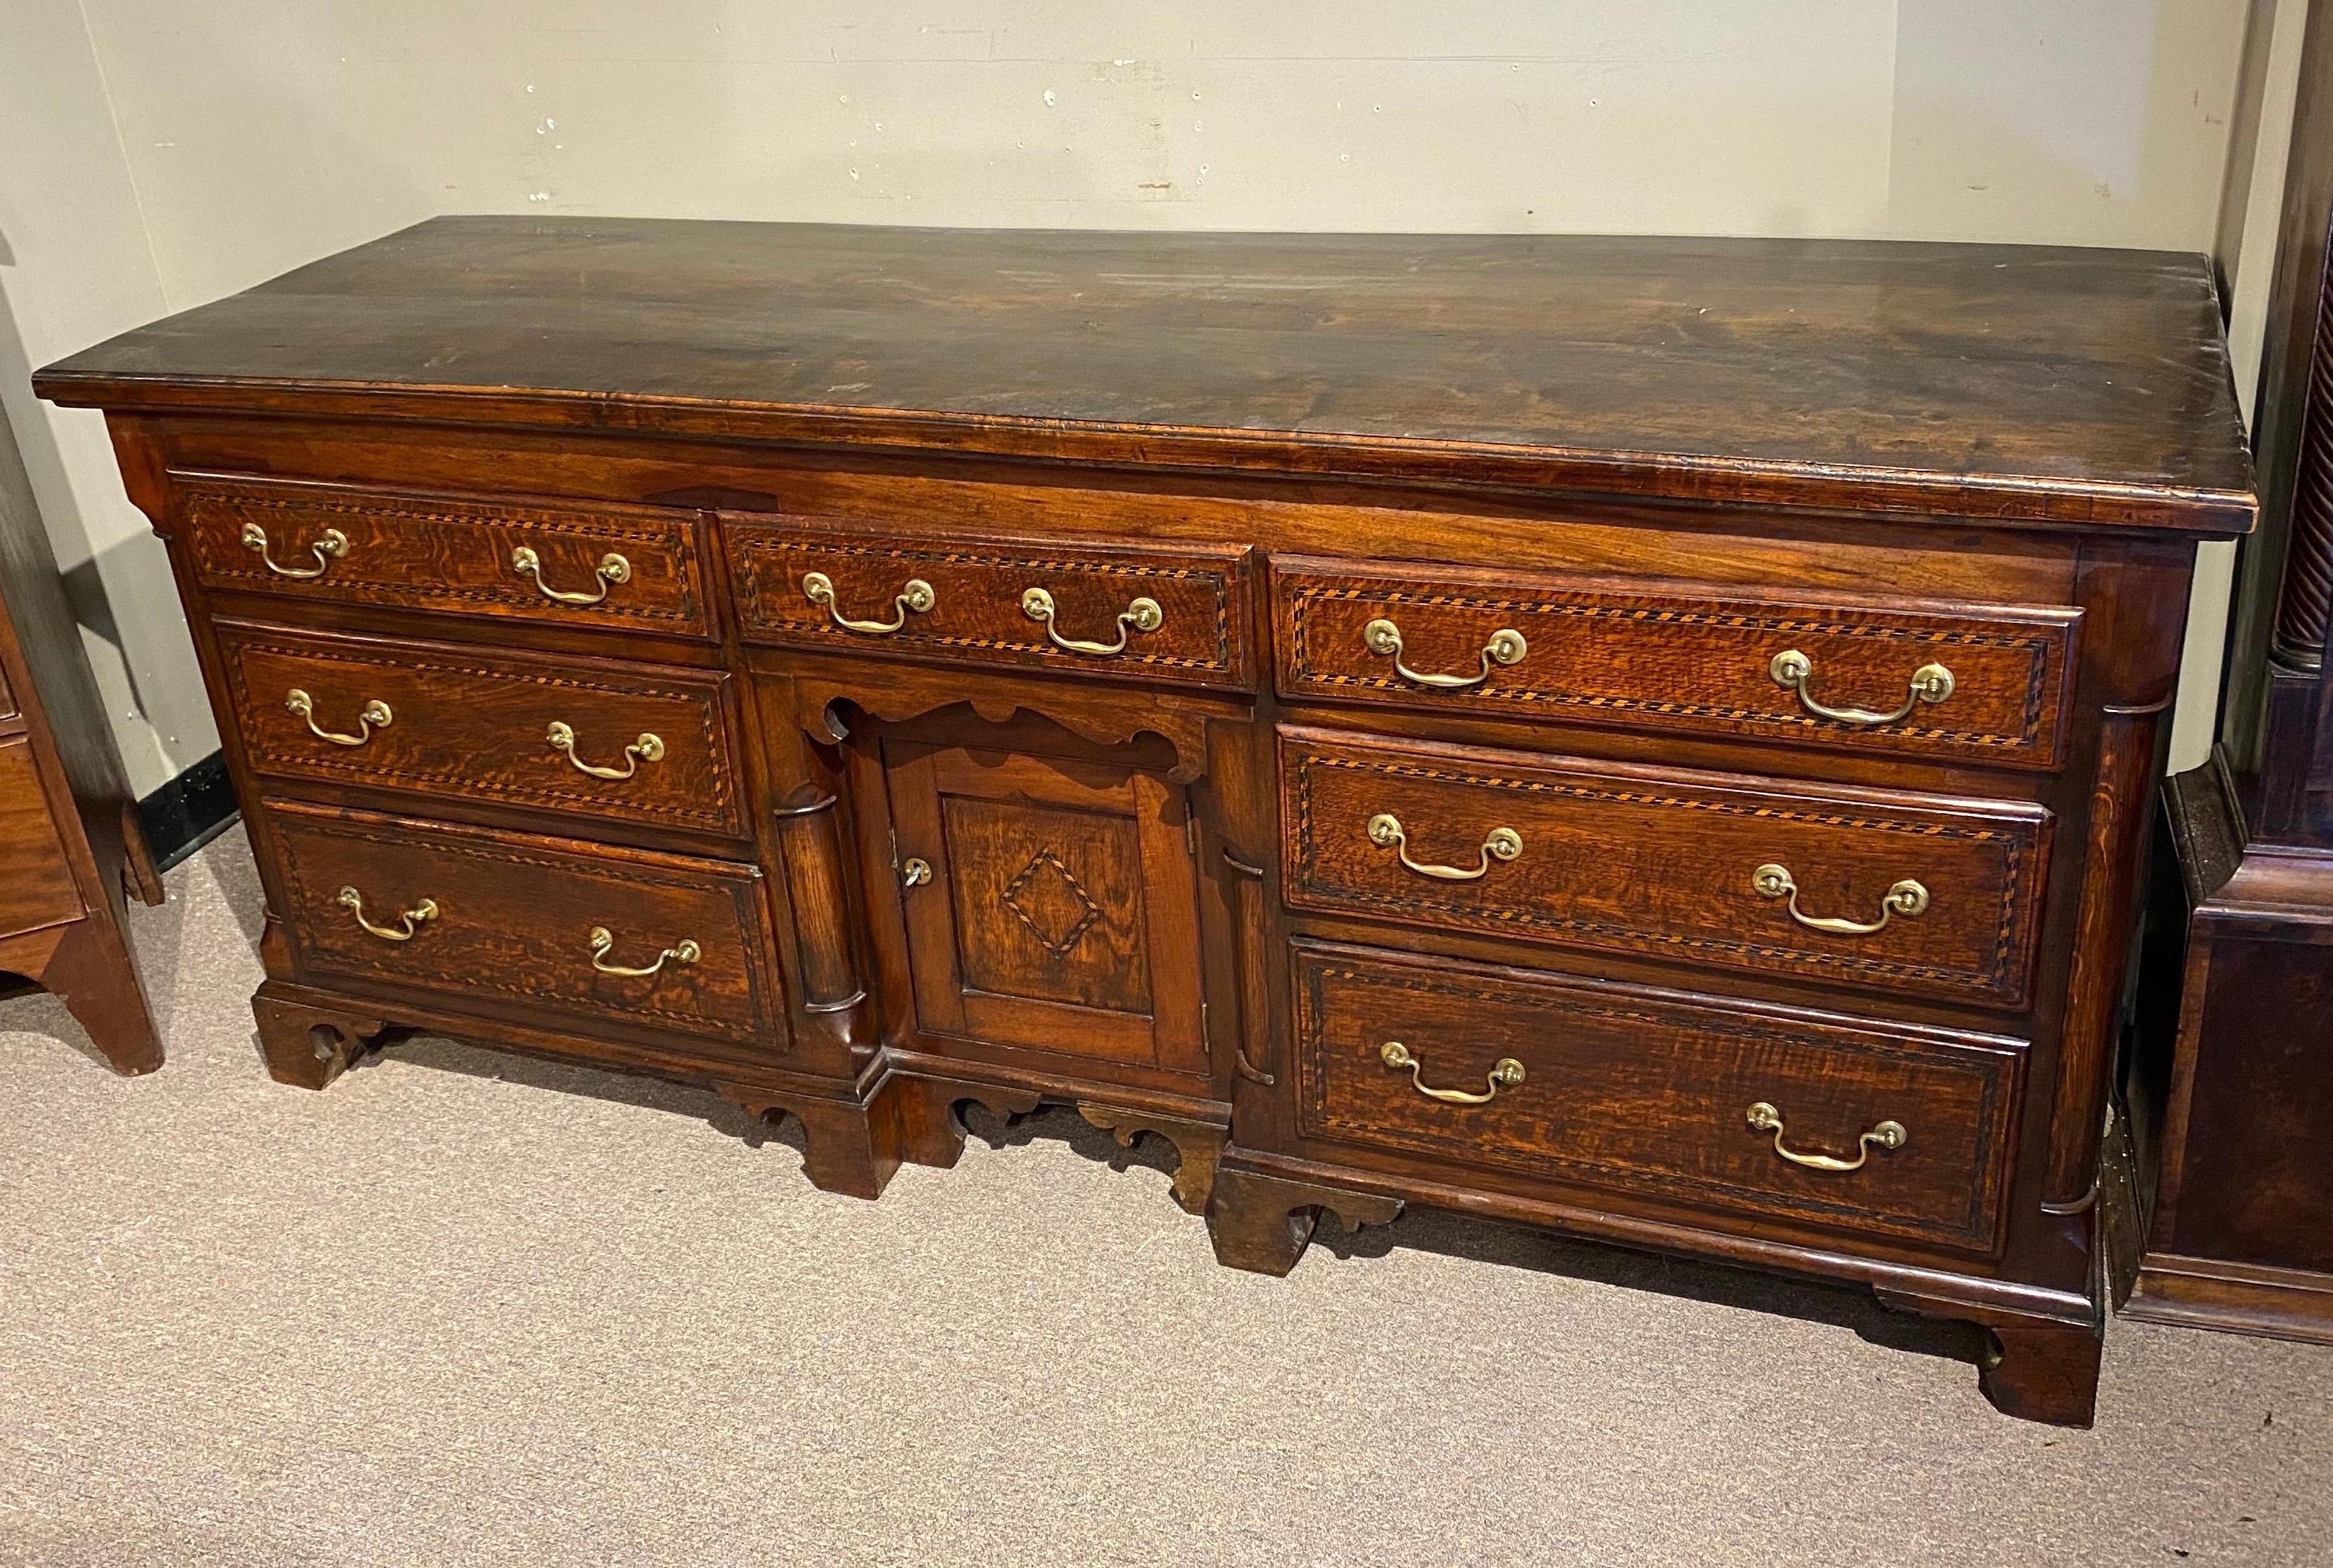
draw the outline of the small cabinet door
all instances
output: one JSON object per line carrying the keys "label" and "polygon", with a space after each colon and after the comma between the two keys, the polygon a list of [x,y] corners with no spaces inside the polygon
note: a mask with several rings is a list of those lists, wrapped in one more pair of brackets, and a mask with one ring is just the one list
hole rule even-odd
{"label": "small cabinet door", "polygon": [[923,1033],[1049,1055],[1199,1075],[1208,1071],[1202,1022],[1196,889],[1183,791],[1154,774],[1077,760],[894,741],[884,747],[903,895],[913,993]]}

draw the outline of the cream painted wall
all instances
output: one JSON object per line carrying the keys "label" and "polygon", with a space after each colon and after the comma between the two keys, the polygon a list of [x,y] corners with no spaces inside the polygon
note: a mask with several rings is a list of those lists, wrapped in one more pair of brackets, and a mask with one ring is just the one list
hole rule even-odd
{"label": "cream painted wall", "polygon": [[5,0],[0,21],[0,280],[23,349],[0,372],[63,559],[100,562],[143,719],[116,703],[135,782],[147,789],[214,745],[158,559],[126,505],[93,416],[34,406],[22,387],[24,367],[441,211],[533,211],[1009,225],[1511,231],[1564,230],[1917,236],[2207,249],[2212,238],[2245,0],[1157,0],[1143,8],[1058,0]]}
{"label": "cream painted wall", "polygon": [[169,310],[110,108],[109,96],[76,0],[0,0],[0,406],[14,433],[84,632],[84,642],[134,789],[145,793],[217,748],[217,741],[161,544],[123,495],[101,417],[55,411],[32,398],[30,369]]}

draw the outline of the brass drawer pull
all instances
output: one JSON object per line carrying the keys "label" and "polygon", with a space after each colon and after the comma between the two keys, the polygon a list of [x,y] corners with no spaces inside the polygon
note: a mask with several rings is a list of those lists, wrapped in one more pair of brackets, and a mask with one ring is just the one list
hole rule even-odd
{"label": "brass drawer pull", "polygon": [[824,572],[808,572],[802,580],[805,596],[811,602],[823,607],[835,626],[848,631],[868,635],[890,635],[903,629],[909,613],[927,613],[936,606],[936,594],[930,583],[919,578],[909,579],[895,598],[895,617],[888,622],[850,619],[843,616],[837,607],[835,588],[831,579]]}
{"label": "brass drawer pull", "polygon": [[667,753],[664,742],[653,732],[642,732],[636,741],[625,748],[626,765],[620,769],[599,766],[581,761],[575,754],[576,735],[571,727],[563,722],[554,721],[549,725],[546,737],[549,747],[563,755],[574,769],[595,779],[623,781],[636,776],[640,761],[659,762]]}
{"label": "brass drawer pull", "polygon": [[1764,1101],[1751,1104],[1746,1112],[1748,1125],[1757,1132],[1772,1133],[1774,1152],[1789,1162],[1812,1169],[1829,1171],[1851,1171],[1864,1167],[1873,1145],[1892,1151],[1903,1147],[1909,1138],[1906,1126],[1893,1120],[1884,1120],[1859,1135],[1856,1158],[1845,1160],[1825,1154],[1796,1152],[1783,1145],[1784,1125],[1777,1107]]}
{"label": "brass drawer pull", "polygon": [[693,965],[701,959],[701,950],[696,941],[685,939],[673,947],[663,950],[653,963],[644,967],[628,967],[606,962],[606,954],[613,948],[616,939],[607,927],[593,927],[589,933],[592,967],[601,973],[622,977],[644,977],[658,974],[668,961],[679,965]]}
{"label": "brass drawer pull", "polygon": [[1793,648],[1776,655],[1770,664],[1770,675],[1779,684],[1794,692],[1800,704],[1814,715],[1850,724],[1872,726],[1892,723],[1907,717],[1920,703],[1939,703],[1952,696],[1955,680],[1949,669],[1937,662],[1923,664],[1911,676],[1906,698],[1896,711],[1886,712],[1853,708],[1830,708],[1815,700],[1808,690],[1813,669],[1811,658]]}
{"label": "brass drawer pull", "polygon": [[1809,916],[1798,907],[1798,889],[1787,867],[1771,863],[1758,866],[1752,873],[1752,885],[1757,893],[1770,898],[1788,898],[1790,917],[1807,928],[1833,933],[1858,935],[1876,932],[1886,927],[1896,914],[1916,918],[1927,909],[1931,899],[1927,889],[1917,880],[1906,879],[1895,883],[1884,897],[1880,917],[1877,922],[1864,923],[1843,919]]}
{"label": "brass drawer pull", "polygon": [[364,914],[360,893],[353,886],[343,886],[337,894],[337,903],[351,911],[356,922],[364,931],[382,940],[393,942],[409,942],[417,935],[421,926],[439,915],[439,908],[433,899],[425,898],[399,914],[399,926],[393,928],[373,924]]}
{"label": "brass drawer pull", "polygon": [[932,883],[934,876],[934,869],[929,862],[918,856],[909,856],[900,867],[903,886],[909,889]]}
{"label": "brass drawer pull", "polygon": [[285,704],[287,711],[303,720],[313,735],[326,742],[343,747],[360,747],[368,742],[374,730],[388,728],[393,722],[393,713],[385,703],[376,700],[367,702],[360,712],[360,732],[353,735],[332,732],[318,726],[313,716],[314,700],[304,689],[293,688],[286,693]]}
{"label": "brass drawer pull", "polygon": [[1050,642],[1064,650],[1083,655],[1105,656],[1124,653],[1131,632],[1154,633],[1163,623],[1163,610],[1156,601],[1147,597],[1138,597],[1115,618],[1118,636],[1114,643],[1106,644],[1062,637],[1055,626],[1056,607],[1052,596],[1042,587],[1030,587],[1022,595],[1021,607],[1025,616],[1043,625]]}
{"label": "brass drawer pull", "polygon": [[1366,826],[1367,836],[1379,846],[1395,848],[1400,864],[1413,873],[1443,881],[1473,881],[1485,876],[1493,860],[1511,863],[1520,856],[1524,846],[1519,833],[1510,827],[1497,827],[1491,829],[1481,845],[1480,865],[1472,869],[1415,862],[1407,855],[1405,829],[1397,817],[1388,812],[1371,816]]}
{"label": "brass drawer pull", "polygon": [[611,586],[629,582],[632,569],[627,557],[612,551],[603,556],[594,569],[597,592],[581,593],[553,589],[542,580],[541,558],[532,547],[521,546],[514,550],[511,559],[512,569],[520,576],[530,578],[542,597],[562,604],[581,607],[597,606],[607,598]]}
{"label": "brass drawer pull", "polygon": [[264,528],[256,522],[247,522],[241,531],[241,542],[260,556],[265,568],[270,573],[287,578],[304,580],[323,577],[333,560],[345,555],[350,548],[346,534],[336,529],[325,529],[309,549],[318,563],[312,568],[287,568],[274,561],[269,554],[269,541]]}
{"label": "brass drawer pull", "polygon": [[1452,1104],[1478,1104],[1491,1102],[1501,1089],[1520,1085],[1525,1079],[1525,1069],[1518,1060],[1508,1056],[1499,1059],[1486,1076],[1487,1089],[1478,1094],[1465,1090],[1434,1088],[1422,1082],[1422,1065],[1400,1041],[1387,1041],[1380,1049],[1380,1058],[1389,1069],[1410,1071],[1415,1090],[1426,1097]]}
{"label": "brass drawer pull", "polygon": [[1494,632],[1481,652],[1481,673],[1469,676],[1427,674],[1410,670],[1401,660],[1405,644],[1396,623],[1380,617],[1368,622],[1363,630],[1364,643],[1372,654],[1393,658],[1397,673],[1416,684],[1438,690],[1460,690],[1480,686],[1489,680],[1494,665],[1512,666],[1528,654],[1528,644],[1522,633],[1508,627]]}

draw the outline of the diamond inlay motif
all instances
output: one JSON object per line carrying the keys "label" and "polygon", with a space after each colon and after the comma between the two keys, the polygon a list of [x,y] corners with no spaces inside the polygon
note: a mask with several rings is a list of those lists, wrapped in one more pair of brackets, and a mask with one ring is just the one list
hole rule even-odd
{"label": "diamond inlay motif", "polygon": [[1041,852],[1005,885],[1000,899],[1056,959],[1068,956],[1104,913],[1051,848]]}

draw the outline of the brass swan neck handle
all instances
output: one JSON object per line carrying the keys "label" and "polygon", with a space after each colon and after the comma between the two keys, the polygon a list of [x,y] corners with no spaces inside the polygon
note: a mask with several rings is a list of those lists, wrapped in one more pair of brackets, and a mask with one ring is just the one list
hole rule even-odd
{"label": "brass swan neck handle", "polygon": [[1903,1147],[1908,1140],[1908,1131],[1901,1123],[1884,1119],[1858,1138],[1858,1152],[1852,1160],[1791,1150],[1784,1143],[1785,1126],[1777,1106],[1763,1101],[1750,1104],[1746,1113],[1748,1125],[1754,1131],[1772,1133],[1774,1152],[1785,1160],[1810,1169],[1836,1172],[1853,1171],[1865,1166],[1874,1146],[1891,1151]]}
{"label": "brass swan neck handle", "polygon": [[894,598],[895,615],[888,622],[849,618],[840,612],[834,583],[825,573],[814,571],[803,575],[802,588],[806,598],[825,609],[833,625],[843,630],[873,636],[895,634],[905,627],[909,614],[927,613],[936,607],[936,593],[930,583],[921,578],[910,578]]}
{"label": "brass swan neck handle", "polygon": [[375,924],[364,913],[362,897],[357,888],[350,884],[339,890],[335,902],[350,911],[355,921],[364,931],[384,941],[400,943],[412,941],[422,926],[438,916],[440,908],[433,899],[424,898],[398,914],[398,925],[392,927]]}
{"label": "brass swan neck handle", "polygon": [[323,577],[334,560],[347,555],[350,544],[345,533],[335,528],[325,529],[309,547],[316,563],[312,568],[286,567],[274,561],[269,552],[270,543],[264,526],[255,521],[245,523],[240,533],[240,543],[259,555],[266,570],[273,575],[296,580],[309,580]]}
{"label": "brass swan neck handle", "polygon": [[393,722],[393,713],[388,704],[378,700],[368,701],[359,712],[359,732],[351,735],[325,730],[317,724],[314,716],[314,699],[306,690],[295,687],[286,691],[285,710],[302,720],[314,736],[333,745],[352,748],[363,746],[370,741],[375,730],[388,728]]}
{"label": "brass swan neck handle", "polygon": [[1364,644],[1373,655],[1392,657],[1397,673],[1417,685],[1441,690],[1464,690],[1483,685],[1490,680],[1494,666],[1512,666],[1525,657],[1530,650],[1522,634],[1510,627],[1495,631],[1480,652],[1480,673],[1466,676],[1417,672],[1403,663],[1404,638],[1397,626],[1391,619],[1378,618],[1370,620],[1363,629]]}
{"label": "brass swan neck handle", "polygon": [[616,939],[608,927],[595,925],[588,933],[593,969],[603,974],[629,978],[652,976],[661,972],[667,961],[683,966],[696,964],[703,956],[697,942],[687,939],[660,951],[654,961],[645,966],[630,967],[609,963],[606,956],[614,947]]}
{"label": "brass swan neck handle", "polygon": [[590,607],[606,600],[612,586],[629,582],[632,569],[628,559],[619,552],[605,553],[594,568],[595,591],[586,593],[555,589],[542,580],[541,557],[532,547],[521,546],[514,549],[510,559],[513,571],[532,580],[542,597],[563,605]]}
{"label": "brass swan neck handle", "polygon": [[1773,682],[1793,692],[1801,706],[1815,716],[1862,727],[1885,725],[1904,720],[1921,703],[1941,703],[1952,695],[1956,683],[1951,671],[1940,663],[1923,664],[1910,677],[1906,697],[1897,708],[1887,712],[1852,707],[1830,707],[1816,700],[1808,689],[1813,674],[1813,661],[1800,650],[1790,649],[1774,655],[1768,669]]}
{"label": "brass swan neck handle", "polygon": [[625,765],[619,769],[584,762],[574,753],[578,739],[572,727],[562,721],[552,721],[548,727],[545,738],[550,748],[562,755],[575,770],[595,779],[621,781],[635,777],[642,761],[653,763],[662,760],[666,753],[665,743],[653,732],[641,732],[635,741],[624,748]]}
{"label": "brass swan neck handle", "polygon": [[1163,624],[1163,610],[1155,599],[1138,596],[1114,619],[1118,631],[1115,641],[1108,644],[1063,637],[1055,625],[1056,607],[1052,596],[1043,587],[1030,587],[1022,595],[1021,607],[1024,615],[1042,625],[1050,643],[1066,651],[1093,656],[1109,656],[1125,653],[1132,632],[1153,633]]}
{"label": "brass swan neck handle", "polygon": [[1493,862],[1512,862],[1519,858],[1524,849],[1521,835],[1509,827],[1494,827],[1486,835],[1480,848],[1478,865],[1474,869],[1413,861],[1407,853],[1406,831],[1400,820],[1391,813],[1378,813],[1368,819],[1366,825],[1367,837],[1377,846],[1394,849],[1400,865],[1415,874],[1442,881],[1474,881],[1485,876]]}
{"label": "brass swan neck handle", "polygon": [[1769,862],[1755,868],[1752,879],[1754,891],[1768,898],[1787,898],[1790,918],[1807,928],[1833,934],[1867,935],[1884,930],[1895,916],[1917,917],[1930,906],[1930,893],[1921,882],[1907,878],[1896,882],[1883,897],[1879,919],[1872,922],[1859,922],[1842,918],[1812,916],[1802,912],[1799,905],[1799,890],[1787,866]]}
{"label": "brass swan neck handle", "polygon": [[1525,1081],[1525,1069],[1518,1060],[1511,1057],[1499,1058],[1486,1075],[1487,1088],[1482,1092],[1432,1087],[1423,1083],[1423,1066],[1405,1044],[1397,1040],[1387,1040],[1379,1049],[1380,1059],[1389,1069],[1409,1071],[1415,1091],[1429,1098],[1451,1104],[1479,1104],[1492,1101],[1502,1089],[1516,1087]]}

